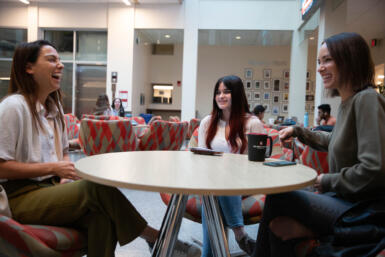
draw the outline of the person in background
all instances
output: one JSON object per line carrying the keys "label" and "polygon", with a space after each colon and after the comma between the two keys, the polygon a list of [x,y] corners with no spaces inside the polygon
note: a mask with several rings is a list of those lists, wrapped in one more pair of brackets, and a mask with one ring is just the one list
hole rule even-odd
{"label": "person in background", "polygon": [[318,126],[334,126],[336,122],[336,118],[332,116],[331,115],[331,108],[329,104],[322,104],[318,106],[318,116],[316,120]]}
{"label": "person in background", "polygon": [[94,111],[94,115],[104,115],[108,116],[112,115],[112,111],[110,107],[108,96],[105,94],[100,94],[97,99],[96,104],[96,106]]}
{"label": "person in background", "polygon": [[383,238],[383,234],[378,236],[377,231],[385,231],[385,164],[385,98],[374,90],[374,67],[366,41],[357,33],[341,33],[325,39],[320,48],[318,56],[318,71],[322,78],[324,86],[331,96],[342,96],[335,127],[331,133],[312,131],[296,126],[280,130],[279,137],[284,142],[295,136],[302,142],[317,150],[328,151],[329,174],[319,174],[314,185],[320,194],[301,190],[286,193],[267,195],[257,238],[257,246],[252,256],[256,257],[283,256],[294,256],[294,246],[297,239],[304,238],[312,238],[319,239],[322,247],[315,247],[315,256],[374,256],[385,247],[379,243]]}
{"label": "person in background", "polygon": [[[117,242],[124,245],[140,236],[146,240],[150,247],[154,244],[159,232],[150,226],[127,199],[118,189],[83,180],[78,177],[73,164],[69,158],[67,137],[62,106],[60,84],[64,67],[54,46],[47,41],[40,40],[28,43],[22,43],[16,48],[13,59],[8,95],[0,102],[0,182],[7,194],[13,218],[22,224],[38,224],[69,227],[77,229],[85,234],[88,242],[87,257],[113,257]],[[177,240],[173,257],[181,256],[200,257],[200,251],[198,247]],[[66,184],[68,179],[76,181]]]}
{"label": "person in background", "polygon": [[257,117],[258,117],[261,122],[264,123],[266,122],[263,121],[265,109],[263,105],[256,105],[253,110],[253,114]]}
{"label": "person in background", "polygon": [[[247,154],[247,133],[263,133],[264,129],[260,120],[254,116],[250,114],[242,80],[236,76],[226,76],[219,79],[215,85],[213,97],[213,108],[211,114],[207,116],[201,121],[198,133],[198,146],[223,152],[230,153]],[[244,229],[244,225],[241,205],[242,201],[241,196],[220,196],[218,199],[224,218],[225,224],[233,230],[237,243],[242,250],[250,255],[255,245],[255,241],[249,237]],[[212,252],[209,240],[206,219],[202,210],[203,244],[202,257],[212,256]]]}
{"label": "person in background", "polygon": [[123,117],[125,116],[125,112],[122,104],[122,100],[119,98],[115,98],[113,101],[111,106],[112,110],[112,115],[117,116]]}

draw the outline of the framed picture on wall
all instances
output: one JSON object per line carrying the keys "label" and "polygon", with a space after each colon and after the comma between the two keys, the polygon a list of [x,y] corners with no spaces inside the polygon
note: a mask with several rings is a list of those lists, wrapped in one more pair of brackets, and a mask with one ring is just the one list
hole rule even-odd
{"label": "framed picture on wall", "polygon": [[280,101],[280,95],[278,94],[273,94],[272,99],[274,104],[278,104]]}
{"label": "framed picture on wall", "polygon": [[288,89],[289,91],[289,81],[284,81],[283,84],[283,89],[287,91]]}
{"label": "framed picture on wall", "polygon": [[311,92],[311,81],[306,81],[306,92]]}
{"label": "framed picture on wall", "polygon": [[282,101],[287,102],[288,101],[289,93],[283,93],[282,96]]}
{"label": "framed picture on wall", "polygon": [[306,73],[306,79],[310,79],[310,72],[309,69]]}
{"label": "framed picture on wall", "polygon": [[263,100],[270,100],[270,92],[264,92],[263,96]]}
{"label": "framed picture on wall", "polygon": [[288,113],[288,104],[283,104],[282,107],[282,113]]}
{"label": "framed picture on wall", "polygon": [[247,100],[250,101],[252,100],[252,93],[250,92],[246,92]]}
{"label": "framed picture on wall", "polygon": [[250,90],[252,87],[252,81],[250,80],[245,80],[245,88]]}
{"label": "framed picture on wall", "polygon": [[254,92],[254,95],[253,100],[258,101],[262,100],[261,99],[261,93],[259,92]]}
{"label": "framed picture on wall", "polygon": [[271,79],[271,74],[272,70],[270,69],[264,69],[263,72],[263,78],[266,79]]}
{"label": "framed picture on wall", "polygon": [[314,101],[314,95],[306,95],[306,101]]}
{"label": "framed picture on wall", "polygon": [[275,115],[279,115],[280,111],[280,107],[277,105],[273,105],[272,108],[272,114]]}
{"label": "framed picture on wall", "polygon": [[278,79],[274,79],[273,82],[273,91],[279,92],[280,90],[280,80]]}
{"label": "framed picture on wall", "polygon": [[258,90],[262,88],[261,87],[262,81],[260,80],[255,80],[254,83],[254,89]]}
{"label": "framed picture on wall", "polygon": [[283,73],[283,79],[289,79],[290,75],[290,74],[289,70],[284,70]]}
{"label": "framed picture on wall", "polygon": [[265,89],[270,89],[270,80],[264,80],[263,84],[264,82],[264,89],[267,90]]}
{"label": "framed picture on wall", "polygon": [[250,68],[246,68],[245,71],[245,79],[252,79],[253,77],[253,70]]}

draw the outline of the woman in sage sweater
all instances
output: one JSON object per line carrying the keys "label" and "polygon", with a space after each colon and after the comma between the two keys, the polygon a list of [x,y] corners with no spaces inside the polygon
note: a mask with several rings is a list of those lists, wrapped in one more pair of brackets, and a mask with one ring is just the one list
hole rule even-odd
{"label": "woman in sage sweater", "polygon": [[[321,194],[304,191],[297,191],[267,196],[263,216],[258,233],[257,244],[253,256],[295,256],[294,246],[297,238],[314,238],[321,239],[321,247],[315,248],[319,256],[373,256],[385,246],[380,244],[381,239],[385,243],[385,235],[378,235],[372,231],[384,231],[384,222],[375,222],[382,219],[365,219],[375,213],[384,216],[385,202],[385,98],[374,90],[374,67],[370,54],[369,47],[361,36],[355,33],[342,33],[327,38],[321,46],[318,56],[318,71],[322,78],[325,89],[329,91],[331,96],[340,96],[342,101],[339,107],[336,125],[331,133],[310,131],[300,127],[290,127],[280,131],[280,139],[285,142],[295,136],[302,142],[317,150],[328,151],[329,174],[319,174],[315,183],[315,187]],[[366,246],[360,249],[352,247],[355,242],[361,243],[365,242]],[[343,248],[346,255],[334,255]],[[370,225],[370,229],[364,231],[362,225]],[[355,216],[356,223],[346,218]],[[353,231],[357,231],[355,240],[352,240]],[[330,245],[330,238],[335,241]],[[368,212],[369,207],[375,211]],[[363,238],[366,232],[369,237]],[[345,227],[351,229],[346,232]]]}

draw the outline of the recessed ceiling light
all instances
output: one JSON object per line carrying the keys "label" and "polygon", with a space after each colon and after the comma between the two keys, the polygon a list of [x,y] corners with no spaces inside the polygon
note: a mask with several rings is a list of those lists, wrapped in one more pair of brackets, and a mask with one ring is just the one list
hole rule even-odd
{"label": "recessed ceiling light", "polygon": [[240,40],[241,38],[241,36],[236,36],[235,39]]}
{"label": "recessed ceiling light", "polygon": [[10,77],[0,77],[0,80],[10,80]]}
{"label": "recessed ceiling light", "polygon": [[21,0],[19,1],[25,4],[29,4],[31,3],[27,0]]}
{"label": "recessed ceiling light", "polygon": [[168,35],[163,36],[166,38],[170,38],[171,36],[167,34]]}
{"label": "recessed ceiling light", "polygon": [[312,40],[316,39],[313,37],[308,38],[311,40]]}
{"label": "recessed ceiling light", "polygon": [[124,4],[128,5],[126,6],[131,6],[131,2],[128,0],[122,0]]}
{"label": "recessed ceiling light", "polygon": [[384,75],[378,75],[377,77],[380,79],[384,79],[385,77]]}

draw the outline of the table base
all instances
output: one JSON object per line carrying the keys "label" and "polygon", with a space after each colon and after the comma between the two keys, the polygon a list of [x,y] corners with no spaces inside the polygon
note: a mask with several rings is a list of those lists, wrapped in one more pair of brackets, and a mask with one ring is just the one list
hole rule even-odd
{"label": "table base", "polygon": [[[187,205],[188,195],[178,194],[173,194],[168,206],[160,229],[159,236],[153,248],[152,257],[168,257],[172,256],[173,251],[184,213]],[[222,219],[218,202],[216,197],[211,195],[207,196],[202,196],[203,207],[207,221],[208,231],[214,257],[230,257],[230,251],[229,253],[228,243]]]}

